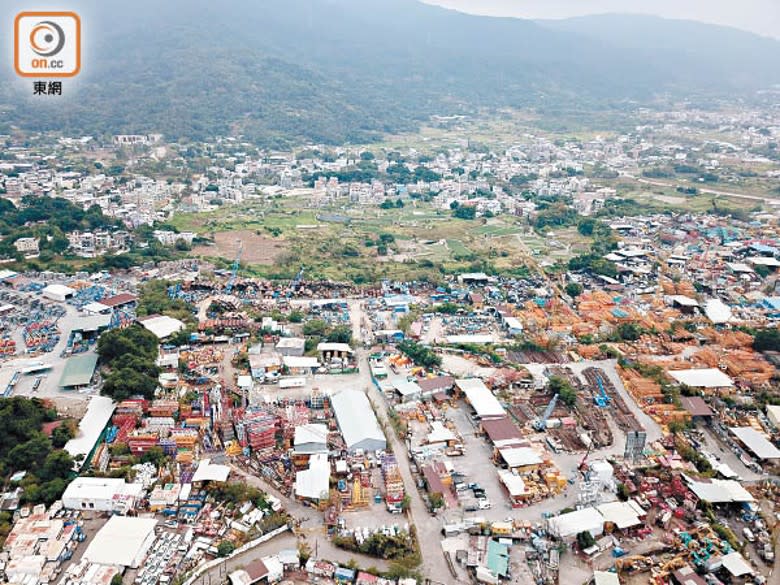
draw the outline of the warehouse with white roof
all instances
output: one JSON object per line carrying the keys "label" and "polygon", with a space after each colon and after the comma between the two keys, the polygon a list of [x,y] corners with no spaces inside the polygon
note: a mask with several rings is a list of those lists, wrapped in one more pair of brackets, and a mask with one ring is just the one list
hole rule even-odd
{"label": "warehouse with white roof", "polygon": [[144,491],[143,485],[139,483],[128,483],[122,478],[77,477],[67,487],[61,498],[63,505],[66,509],[105,512],[125,513],[133,508],[137,502],[142,498]]}
{"label": "warehouse with white roof", "polygon": [[95,447],[115,410],[115,405],[111,398],[103,396],[93,396],[90,400],[86,413],[79,423],[76,436],[67,442],[64,449],[76,460],[81,462],[75,465],[81,465],[87,463],[90,455]]}
{"label": "warehouse with white roof", "polygon": [[677,370],[669,371],[669,375],[678,382],[693,388],[707,388],[711,389],[718,388],[731,388],[734,384],[730,377],[717,368],[704,368],[700,369]]}
{"label": "warehouse with white roof", "polygon": [[99,530],[84,553],[83,557],[93,563],[133,568],[137,568],[143,561],[155,540],[155,528],[158,521],[152,518],[146,518],[119,516],[111,516],[104,526]]}
{"label": "warehouse with white roof", "polygon": [[330,465],[327,454],[315,454],[309,458],[309,469],[298,471],[296,474],[294,490],[297,498],[311,500],[317,502],[327,500],[329,496],[330,482]]}
{"label": "warehouse with white roof", "polygon": [[754,498],[739,482],[734,480],[704,479],[696,479],[683,475],[683,478],[691,491],[701,500],[711,503],[731,503],[752,502]]}
{"label": "warehouse with white roof", "polygon": [[731,308],[719,299],[708,299],[704,306],[704,312],[707,318],[714,324],[724,324],[730,321],[733,316]]}
{"label": "warehouse with white roof", "polygon": [[346,389],[331,397],[331,403],[333,407],[339,429],[345,441],[348,450],[352,452],[359,450],[370,452],[384,450],[387,445],[385,435],[380,427],[373,409],[365,393],[361,391]]}
{"label": "warehouse with white roof", "polygon": [[201,459],[192,478],[192,483],[205,482],[209,482],[222,483],[226,482],[230,473],[230,467],[226,465],[212,464],[210,459]]}
{"label": "warehouse with white roof", "polygon": [[59,302],[64,302],[75,295],[76,291],[73,289],[67,286],[59,284],[52,284],[45,287],[42,291],[42,295],[47,299]]}
{"label": "warehouse with white roof", "polygon": [[552,517],[547,520],[548,530],[551,534],[559,538],[565,538],[574,536],[579,533],[585,531],[590,532],[592,536],[597,537],[603,533],[604,521],[604,517],[600,514],[598,510],[592,507],[588,507],[582,509]]}
{"label": "warehouse with white roof", "polygon": [[304,454],[327,453],[328,449],[327,445],[328,433],[327,425],[310,423],[295,427],[294,436],[294,450],[296,454]]}
{"label": "warehouse with white roof", "polygon": [[530,447],[516,447],[514,448],[500,449],[499,454],[501,458],[510,469],[525,468],[537,466],[543,462],[542,458],[536,450]]}
{"label": "warehouse with white roof", "polygon": [[601,504],[597,506],[597,510],[601,514],[605,521],[614,525],[619,529],[626,529],[643,524],[641,517],[645,516],[645,511],[635,502],[630,500],[628,501],[617,501]]}
{"label": "warehouse with white roof", "polygon": [[780,405],[767,405],[766,410],[766,414],[768,419],[775,428],[776,429],[780,429]]}
{"label": "warehouse with white roof", "polygon": [[139,320],[142,326],[155,335],[159,339],[164,339],[184,329],[185,325],[182,321],[165,315],[153,315]]}
{"label": "warehouse with white roof", "polygon": [[480,379],[474,378],[456,380],[456,387],[465,394],[467,400],[474,410],[480,419],[489,418],[498,418],[506,416],[506,411],[493,394]]}
{"label": "warehouse with white roof", "polygon": [[761,460],[776,459],[780,459],[780,450],[761,433],[751,427],[731,427],[729,430],[748,450]]}

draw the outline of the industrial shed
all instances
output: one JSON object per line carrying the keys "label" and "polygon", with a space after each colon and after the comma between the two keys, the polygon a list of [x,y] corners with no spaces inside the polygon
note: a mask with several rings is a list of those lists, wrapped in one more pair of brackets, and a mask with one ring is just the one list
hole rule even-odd
{"label": "industrial shed", "polygon": [[399,396],[402,402],[409,402],[421,399],[422,395],[422,389],[416,382],[407,380],[402,378],[398,378],[391,383]]}
{"label": "industrial shed", "polygon": [[688,396],[680,396],[680,402],[683,408],[687,411],[694,417],[703,417],[701,418],[713,417],[714,413],[702,397],[698,396],[686,397]]}
{"label": "industrial shed", "polygon": [[476,378],[460,379],[456,381],[456,387],[465,394],[467,400],[471,405],[480,419],[489,418],[498,418],[506,416],[506,412],[497,399],[481,380]]}
{"label": "industrial shed", "polygon": [[704,308],[704,312],[707,318],[714,324],[724,324],[732,320],[733,316],[731,308],[719,299],[710,299],[706,301]]}
{"label": "industrial shed", "polygon": [[294,438],[294,450],[296,454],[304,454],[327,453],[328,449],[327,446],[328,430],[326,425],[322,424],[306,424],[295,427]]}
{"label": "industrial shed", "polygon": [[722,566],[735,578],[739,579],[741,577],[754,574],[754,570],[752,567],[739,552],[732,552],[722,557],[721,562]]}
{"label": "industrial shed", "polygon": [[730,377],[717,368],[705,368],[701,369],[676,370],[669,371],[669,375],[678,382],[686,385],[692,388],[706,388],[710,389],[717,388],[731,388],[734,384]]}
{"label": "industrial shed", "polygon": [[326,363],[335,358],[351,358],[354,352],[350,346],[345,343],[322,342],[317,345],[317,351],[322,362]]}
{"label": "industrial shed", "polygon": [[625,529],[644,524],[641,518],[646,513],[636,504],[630,501],[623,502],[621,501],[615,501],[602,504],[597,507],[598,512],[602,515],[605,521],[613,524],[619,529]]}
{"label": "industrial shed", "polygon": [[228,575],[230,585],[253,585],[268,577],[269,571],[262,559],[256,559],[247,564],[245,568],[236,570]]}
{"label": "industrial shed", "polygon": [[90,353],[71,357],[67,361],[64,369],[59,381],[59,386],[64,389],[75,389],[87,386],[91,383],[96,367],[98,358],[97,354]]}
{"label": "industrial shed", "polygon": [[100,530],[99,530],[84,553],[83,557],[91,562],[106,565],[112,565],[133,568],[137,568],[145,558],[155,539],[155,528],[158,520],[151,518],[112,516]]}
{"label": "industrial shed", "polygon": [[523,468],[530,468],[538,466],[544,461],[536,450],[530,447],[515,447],[513,448],[499,449],[499,453],[501,458],[508,468],[512,469]]}
{"label": "industrial shed", "polygon": [[314,374],[321,365],[318,359],[319,358],[306,356],[294,356],[286,355],[282,357],[283,364],[292,375],[301,375]]}
{"label": "industrial shed", "polygon": [[141,499],[144,491],[143,485],[139,483],[127,483],[121,478],[110,478],[78,477],[69,484],[62,496],[63,506],[67,509],[96,511],[103,512],[118,512],[123,513],[133,508],[136,502]]}
{"label": "industrial shed", "polygon": [[283,356],[289,356],[300,357],[304,355],[305,343],[305,339],[292,337],[284,337],[279,339],[275,347],[277,353]]}
{"label": "industrial shed", "polygon": [[582,509],[550,518],[547,520],[549,532],[555,536],[562,538],[572,537],[581,532],[588,531],[595,537],[600,536],[603,532],[604,519],[597,509],[590,507]]}
{"label": "industrial shed", "polygon": [[42,291],[42,295],[47,299],[59,302],[64,302],[74,296],[76,291],[73,289],[64,285],[58,284],[53,284],[45,287]]}
{"label": "industrial shed", "polygon": [[767,417],[772,424],[776,429],[780,429],[780,405],[767,405],[766,409],[766,413]]}
{"label": "industrial shed", "polygon": [[433,394],[440,392],[445,394],[453,389],[455,379],[451,376],[438,376],[433,378],[426,378],[419,381],[418,384],[424,396]]}
{"label": "industrial shed", "polygon": [[230,466],[224,465],[212,464],[210,459],[201,459],[192,478],[192,483],[209,482],[222,483],[226,482],[230,473]]}
{"label": "industrial shed", "polygon": [[86,413],[79,423],[76,436],[67,442],[64,448],[75,460],[83,456],[83,463],[76,465],[87,463],[90,456],[115,410],[115,406],[111,398],[100,396],[93,396],[90,400]]}
{"label": "industrial shed", "polygon": [[340,432],[344,438],[347,448],[351,451],[362,450],[370,452],[386,449],[386,438],[378,422],[372,407],[365,393],[357,390],[344,390],[332,396],[331,400]]}
{"label": "industrial shed", "polygon": [[295,485],[295,497],[302,499],[311,500],[317,502],[328,499],[330,486],[330,465],[328,459],[327,454],[317,454],[312,456],[309,460],[309,469],[296,472]]}
{"label": "industrial shed", "polygon": [[594,585],[620,585],[620,581],[618,575],[614,573],[606,571],[594,571]]}
{"label": "industrial shed", "polygon": [[704,479],[696,479],[683,475],[683,478],[691,491],[701,500],[711,503],[735,503],[750,502],[755,501],[753,497],[738,481],[732,480]]}
{"label": "industrial shed", "polygon": [[184,329],[185,325],[182,321],[168,316],[154,315],[139,320],[142,326],[155,335],[159,339],[164,339]]}
{"label": "industrial shed", "polygon": [[533,495],[528,489],[522,477],[514,474],[511,471],[500,469],[498,475],[500,481],[506,491],[513,506],[520,505],[525,500]]}
{"label": "industrial shed", "polygon": [[761,460],[776,459],[780,459],[780,450],[772,443],[767,439],[765,435],[757,431],[751,427],[732,427],[729,430],[748,450]]}

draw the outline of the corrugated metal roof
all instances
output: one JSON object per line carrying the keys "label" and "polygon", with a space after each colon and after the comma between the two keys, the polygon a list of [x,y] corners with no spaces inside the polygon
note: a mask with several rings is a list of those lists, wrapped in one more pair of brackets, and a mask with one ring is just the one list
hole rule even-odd
{"label": "corrugated metal roof", "polygon": [[115,406],[111,398],[100,396],[93,396],[90,400],[87,411],[79,424],[76,437],[68,441],[64,448],[69,454],[75,458],[79,455],[87,455],[91,452],[109,421],[114,411]]}
{"label": "corrugated metal roof", "polygon": [[97,364],[98,356],[95,354],[84,354],[69,358],[67,361],[59,382],[59,386],[64,388],[89,385]]}
{"label": "corrugated metal roof", "polygon": [[384,449],[386,445],[386,439],[382,430],[379,425],[372,407],[365,393],[361,391],[347,389],[331,397],[331,401],[340,430],[345,440],[347,447],[351,449],[363,441],[375,441],[382,444],[380,448]]}
{"label": "corrugated metal roof", "polygon": [[731,378],[717,368],[705,368],[701,369],[694,369],[669,371],[669,375],[682,384],[695,388],[724,388],[734,386]]}
{"label": "corrugated metal roof", "polygon": [[729,429],[751,452],[761,459],[780,459],[780,450],[763,435],[751,427],[733,427]]}
{"label": "corrugated metal roof", "polygon": [[457,380],[456,384],[466,395],[469,402],[480,418],[491,417],[501,417],[506,416],[506,412],[497,399],[481,380],[474,378]]}

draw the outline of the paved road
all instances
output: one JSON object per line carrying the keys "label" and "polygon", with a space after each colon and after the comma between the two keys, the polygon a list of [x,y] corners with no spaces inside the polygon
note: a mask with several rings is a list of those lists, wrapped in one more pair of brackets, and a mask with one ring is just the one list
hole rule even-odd
{"label": "paved road", "polygon": [[[388,407],[385,398],[371,381],[367,352],[363,350],[358,350],[359,366],[359,381],[377,411],[378,418],[388,431],[388,443],[396,455],[406,492],[410,498],[410,507],[409,512],[410,522],[415,525],[420,546],[422,559],[421,572],[429,579],[444,584],[455,582],[447,565],[441,545],[441,525],[437,518],[431,517],[414,481],[406,448],[393,431],[389,422]],[[350,301],[350,315],[354,332],[359,333],[362,324],[367,321],[361,301]]]}
{"label": "paved road", "polygon": [[760,480],[762,476],[747,468],[729,446],[719,439],[716,433],[711,430],[708,426],[700,424],[696,427],[703,432],[703,441],[709,452],[717,456],[721,462],[725,463],[744,481],[753,481]]}
{"label": "paved road", "polygon": [[[775,565],[770,571],[767,581],[767,585],[780,585],[780,569]],[[775,559],[780,559],[780,538],[775,537]]]}
{"label": "paved road", "polygon": [[421,572],[428,578],[438,582],[446,584],[454,581],[446,562],[443,551],[440,545],[441,537],[441,525],[439,520],[431,516],[415,484],[409,462],[408,453],[405,446],[393,431],[389,423],[388,408],[384,397],[369,379],[367,355],[361,349],[360,354],[360,366],[361,378],[365,377],[365,388],[370,399],[376,408],[378,417],[388,431],[388,443],[396,456],[404,483],[406,493],[410,496],[410,507],[409,512],[410,520],[416,527],[422,558]]}

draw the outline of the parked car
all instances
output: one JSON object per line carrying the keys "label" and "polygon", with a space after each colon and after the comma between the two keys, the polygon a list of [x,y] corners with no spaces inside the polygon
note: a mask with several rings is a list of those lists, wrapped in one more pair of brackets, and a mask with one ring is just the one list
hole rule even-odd
{"label": "parked car", "polygon": [[755,542],[756,539],[754,534],[753,533],[748,527],[744,527],[742,531],[742,533],[746,540],[750,542]]}

